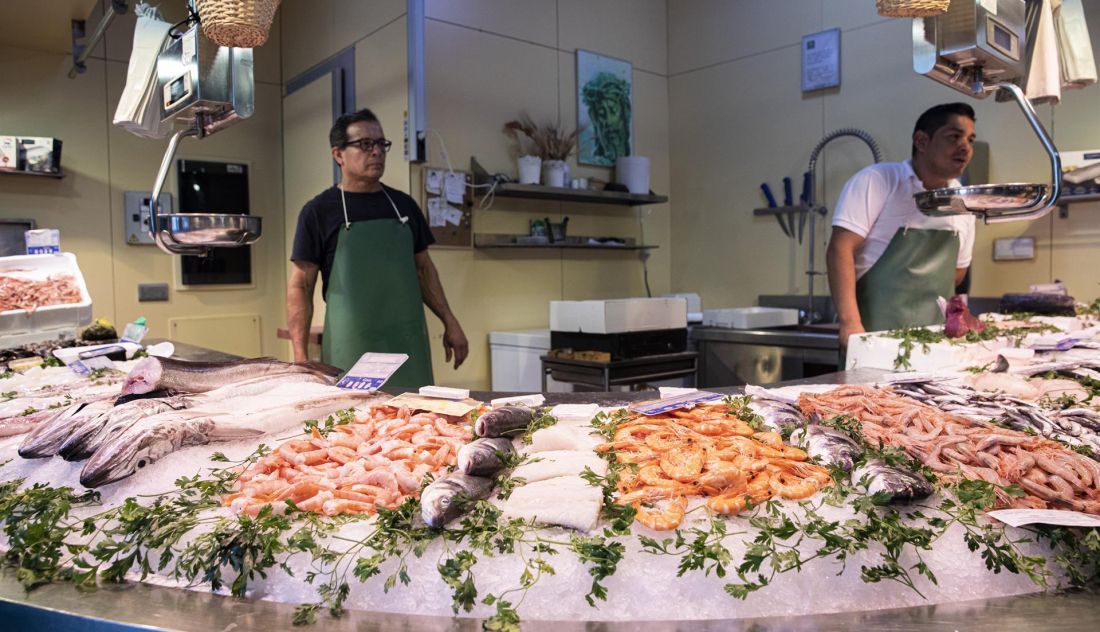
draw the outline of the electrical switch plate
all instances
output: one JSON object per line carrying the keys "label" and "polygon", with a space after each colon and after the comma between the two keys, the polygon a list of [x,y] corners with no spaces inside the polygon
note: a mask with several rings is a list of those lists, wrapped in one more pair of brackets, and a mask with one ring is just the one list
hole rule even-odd
{"label": "electrical switch plate", "polygon": [[1015,238],[994,239],[993,243],[993,261],[1030,260],[1035,259],[1035,251],[1036,241],[1034,237],[1019,237]]}
{"label": "electrical switch plate", "polygon": [[138,302],[163,301],[169,300],[169,288],[167,283],[140,283],[138,286]]}
{"label": "electrical switch plate", "polygon": [[[128,191],[124,192],[123,219],[124,238],[127,244],[134,245],[151,245],[155,243],[149,233],[149,203],[152,195],[148,192]],[[161,193],[159,200],[159,212],[172,213],[172,197],[170,193]]]}

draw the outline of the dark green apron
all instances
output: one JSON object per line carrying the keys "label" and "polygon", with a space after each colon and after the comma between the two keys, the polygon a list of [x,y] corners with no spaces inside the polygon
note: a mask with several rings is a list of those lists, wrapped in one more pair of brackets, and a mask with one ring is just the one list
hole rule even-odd
{"label": "dark green apron", "polygon": [[433,384],[429,339],[413,252],[412,229],[395,219],[378,219],[352,223],[340,231],[326,296],[326,312],[322,343],[322,361],[347,371],[365,352],[406,353],[410,358],[387,382],[388,386],[418,387]]}
{"label": "dark green apron", "polygon": [[856,296],[863,328],[868,332],[896,329],[908,326],[924,326],[943,323],[943,317],[937,304],[937,297],[949,298],[953,295],[956,268],[960,242],[956,232],[949,230],[919,229],[902,227],[897,231],[883,254],[856,283]]}

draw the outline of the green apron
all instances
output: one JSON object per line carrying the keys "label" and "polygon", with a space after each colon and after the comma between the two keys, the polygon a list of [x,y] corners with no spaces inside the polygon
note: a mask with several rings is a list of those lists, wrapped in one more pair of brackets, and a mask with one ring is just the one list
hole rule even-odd
{"label": "green apron", "polygon": [[924,326],[942,323],[943,317],[937,304],[937,297],[948,298],[953,295],[956,268],[960,242],[956,232],[949,230],[921,229],[903,227],[897,231],[883,254],[856,283],[856,296],[863,328],[868,332],[896,329],[908,326]]}
{"label": "green apron", "polygon": [[376,219],[347,224],[340,232],[327,290],[325,323],[322,339],[322,361],[347,371],[365,352],[406,353],[410,358],[387,382],[388,386],[417,387],[434,384],[427,327],[413,252],[412,230],[402,222],[392,219]]}

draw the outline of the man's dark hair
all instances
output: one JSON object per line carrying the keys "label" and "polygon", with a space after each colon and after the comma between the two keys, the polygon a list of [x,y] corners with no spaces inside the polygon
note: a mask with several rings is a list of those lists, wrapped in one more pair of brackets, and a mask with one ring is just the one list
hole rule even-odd
{"label": "man's dark hair", "polygon": [[[919,131],[924,131],[930,138],[939,129],[946,125],[951,115],[959,115],[967,117],[976,123],[976,117],[974,109],[966,103],[956,102],[937,105],[930,108],[920,115],[914,127],[913,134]],[[916,147],[915,142],[912,146],[912,157],[916,156]]]}
{"label": "man's dark hair", "polygon": [[346,113],[337,118],[329,133],[330,147],[342,147],[349,141],[347,130],[350,125],[359,122],[368,122],[381,123],[376,115],[369,109],[364,108],[352,113]]}

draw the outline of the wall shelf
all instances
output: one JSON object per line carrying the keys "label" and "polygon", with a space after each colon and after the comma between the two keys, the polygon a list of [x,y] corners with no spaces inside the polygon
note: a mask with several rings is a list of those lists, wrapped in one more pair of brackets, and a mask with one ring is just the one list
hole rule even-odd
{"label": "wall shelf", "polygon": [[474,235],[474,247],[478,249],[559,249],[635,251],[647,250],[659,248],[654,245],[641,245],[635,244],[633,239],[624,239],[622,245],[612,244],[590,243],[593,238],[579,236],[567,237],[564,242],[560,241],[555,243],[530,241],[530,235],[488,234],[483,233]]}
{"label": "wall shelf", "polygon": [[1055,203],[1058,208],[1059,218],[1064,219],[1068,218],[1069,214],[1069,205],[1077,203],[1093,202],[1100,201],[1100,191],[1095,193],[1073,194],[1061,195]]}
{"label": "wall shelf", "polygon": [[57,179],[65,178],[65,172],[63,171],[55,173],[14,170],[0,170],[0,174],[7,175],[20,176],[43,177]]}
{"label": "wall shelf", "polygon": [[[497,183],[493,194],[497,197],[519,198],[582,203],[633,206],[664,203],[668,201],[668,196],[635,194],[615,191],[600,191],[507,182]],[[494,180],[477,161],[476,158],[471,158],[471,171],[474,175],[475,185],[491,184]]]}

